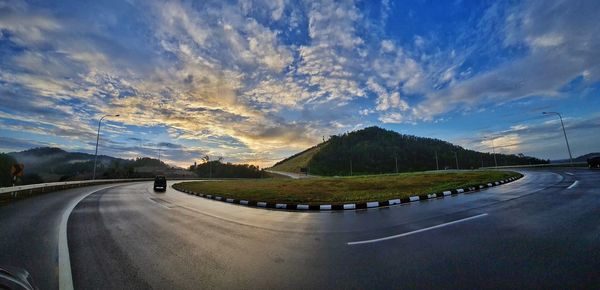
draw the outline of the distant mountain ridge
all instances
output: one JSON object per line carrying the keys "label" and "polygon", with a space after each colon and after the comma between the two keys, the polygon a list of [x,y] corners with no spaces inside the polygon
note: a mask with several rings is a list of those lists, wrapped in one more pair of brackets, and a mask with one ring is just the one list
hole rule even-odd
{"label": "distant mountain ridge", "polygon": [[[466,149],[442,140],[402,134],[377,127],[370,127],[340,135],[333,136],[327,141],[285,159],[275,164],[271,169],[273,170],[299,173],[302,167],[308,169],[311,174],[328,176],[337,175],[344,175],[373,174],[430,170],[441,169],[455,169],[457,158],[459,169],[470,169],[494,166],[494,156],[490,153],[484,153]],[[511,165],[538,164],[548,163],[548,161],[522,155],[495,154],[498,166]]]}
{"label": "distant mountain ridge", "polygon": [[[68,152],[62,149],[53,147],[41,147],[17,152],[6,153],[12,157],[19,163],[23,163],[25,167],[24,173],[38,175],[43,180],[47,182],[51,181],[89,179],[93,173],[94,155],[86,153],[76,152]],[[103,155],[98,155],[97,166],[97,178],[114,178],[135,177],[150,176],[154,174],[150,169],[159,170],[167,170],[172,168],[170,166],[156,159],[148,158],[140,158],[133,160],[125,159]],[[141,173],[141,168],[145,168],[147,172]]]}
{"label": "distant mountain ridge", "polygon": [[[573,158],[573,162],[587,162],[587,159],[600,156],[600,152],[592,152],[594,153],[590,153],[579,156],[575,158]],[[560,159],[558,160],[552,160],[551,163],[566,163],[571,161],[568,159]]]}

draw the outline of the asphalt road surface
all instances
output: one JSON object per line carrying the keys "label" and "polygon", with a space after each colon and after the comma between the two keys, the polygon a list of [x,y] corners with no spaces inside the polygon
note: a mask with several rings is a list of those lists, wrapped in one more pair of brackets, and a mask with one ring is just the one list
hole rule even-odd
{"label": "asphalt road surface", "polygon": [[73,284],[78,289],[196,289],[219,288],[247,289],[284,288],[296,289],[349,288],[363,289],[370,288],[467,288],[600,288],[600,171],[577,169],[522,170],[526,176],[515,182],[473,193],[386,208],[352,211],[324,212],[292,212],[249,208],[191,196],[169,189],[164,193],[153,193],[151,182],[74,189],[43,195],[0,208],[0,264],[27,268],[41,289],[58,289],[59,271],[58,255],[60,219],[66,209],[78,199],[96,190],[77,204],[68,219],[67,233]]}

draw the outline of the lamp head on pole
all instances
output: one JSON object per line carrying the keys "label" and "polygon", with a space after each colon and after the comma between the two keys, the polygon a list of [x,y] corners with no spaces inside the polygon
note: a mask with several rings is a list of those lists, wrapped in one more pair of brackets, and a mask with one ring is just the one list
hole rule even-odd
{"label": "lamp head on pole", "polygon": [[543,115],[559,115],[560,117],[560,113],[556,112],[542,112]]}

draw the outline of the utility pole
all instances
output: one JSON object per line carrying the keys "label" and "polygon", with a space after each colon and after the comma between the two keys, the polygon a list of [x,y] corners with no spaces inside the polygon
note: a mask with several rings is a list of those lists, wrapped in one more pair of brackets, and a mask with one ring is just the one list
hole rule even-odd
{"label": "utility pole", "polygon": [[558,115],[560,120],[564,136],[568,151],[570,160],[570,165],[573,166],[573,160],[569,144],[566,132],[561,114],[557,112],[543,112],[543,115],[551,115],[553,114]]}
{"label": "utility pole", "polygon": [[454,152],[456,164],[456,169],[459,170],[459,166],[458,162],[457,153],[455,150]]}
{"label": "utility pole", "polygon": [[398,164],[397,155],[395,154],[394,158],[395,156],[395,170],[397,174],[398,172]]}
{"label": "utility pole", "polygon": [[495,168],[499,167],[498,166],[496,156],[495,150],[494,139],[493,137],[489,138],[490,137],[484,137],[484,139],[489,139],[491,141],[492,145],[493,155]]}
{"label": "utility pole", "polygon": [[436,168],[436,170],[440,171],[439,170],[439,162],[437,152],[436,150],[435,152]]}
{"label": "utility pole", "polygon": [[350,160],[350,176],[354,175],[353,174],[352,161],[352,159],[350,159]]}
{"label": "utility pole", "polygon": [[492,145],[493,153],[495,168],[497,168],[498,167],[497,160],[496,156],[494,143],[493,139],[491,139]]}
{"label": "utility pole", "polygon": [[140,138],[140,144],[139,151],[140,155],[139,153],[138,158],[142,158],[143,156],[143,138],[144,137]]}

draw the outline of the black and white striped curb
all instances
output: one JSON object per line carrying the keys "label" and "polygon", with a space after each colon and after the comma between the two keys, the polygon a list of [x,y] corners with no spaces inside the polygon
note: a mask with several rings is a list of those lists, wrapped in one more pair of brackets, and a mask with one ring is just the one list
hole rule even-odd
{"label": "black and white striped curb", "polygon": [[372,208],[403,204],[411,202],[428,200],[437,198],[441,198],[458,194],[479,191],[479,190],[504,184],[520,179],[524,176],[520,175],[503,180],[485,183],[478,186],[449,190],[438,193],[423,194],[404,198],[394,199],[383,201],[377,201],[357,203],[339,204],[300,204],[280,203],[227,198],[222,196],[216,195],[199,193],[178,187],[180,184],[175,184],[171,187],[177,190],[192,195],[209,199],[235,204],[252,207],[288,210],[296,210],[303,211],[314,210],[318,211],[343,210],[350,210]]}

